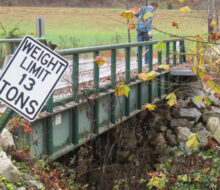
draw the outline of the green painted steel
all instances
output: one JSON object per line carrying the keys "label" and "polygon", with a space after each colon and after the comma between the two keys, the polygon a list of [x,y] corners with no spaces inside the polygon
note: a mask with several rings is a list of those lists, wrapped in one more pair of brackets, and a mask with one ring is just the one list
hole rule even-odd
{"label": "green painted steel", "polygon": [[[93,119],[94,129],[93,129],[95,134],[98,134],[99,132],[99,99],[95,99],[93,108],[94,112]],[[95,60],[94,62],[94,87],[96,92],[95,92],[97,96],[99,93],[99,67],[97,62]],[[94,59],[99,55],[99,51],[95,51],[94,54]]]}
{"label": "green painted steel", "polygon": [[74,101],[78,102],[78,97],[79,99],[78,95],[79,85],[79,54],[74,54],[72,55],[73,65],[72,77],[72,81],[73,85],[72,84],[73,99]]}
{"label": "green painted steel", "polygon": [[166,89],[165,80],[166,82],[165,74],[162,74],[160,77],[160,97],[161,97],[166,93]]}
{"label": "green painted steel", "polygon": [[183,50],[183,41],[181,39],[180,44],[180,52],[179,61],[181,65],[183,62],[183,54],[182,56]]}
{"label": "green painted steel", "polygon": [[137,56],[138,60],[138,73],[142,73],[142,51],[143,47],[142,46],[138,46],[138,58]]}
{"label": "green painted steel", "polygon": [[[73,67],[72,78],[72,96],[59,101],[60,102],[53,102],[53,96],[50,97],[44,109],[48,113],[43,117],[38,119],[32,123],[32,127],[34,138],[28,137],[27,138],[31,147],[31,151],[36,153],[38,157],[43,154],[50,156],[52,160],[70,151],[121,122],[139,112],[144,104],[153,102],[153,100],[169,92],[168,86],[169,78],[169,72],[163,72],[159,69],[160,75],[153,80],[146,82],[141,81],[136,78],[131,78],[130,59],[132,47],[137,48],[138,55],[137,58],[137,73],[143,73],[142,60],[142,53],[143,49],[147,44],[149,47],[149,71],[153,71],[153,62],[156,63],[153,59],[153,46],[159,42],[157,41],[149,41],[134,43],[109,45],[101,46],[60,50],[56,51],[61,55],[65,55],[72,56]],[[92,95],[88,102],[82,99],[82,95],[79,89],[79,56],[86,53],[93,53],[94,58],[106,50],[111,52],[111,69],[110,84],[104,87],[100,87],[99,84],[100,77],[98,64],[94,61],[93,86],[94,87],[86,92],[87,96]],[[128,98],[115,96],[114,90],[118,81],[116,81],[116,62],[117,58],[116,51],[125,49],[125,81],[131,90]],[[178,39],[163,40],[166,44],[166,64],[170,64],[169,60],[170,52],[169,44],[172,42],[174,52],[176,42],[182,40]],[[0,120],[0,129],[5,125],[15,112],[14,112],[8,108]],[[162,52],[158,52],[158,65],[162,64]],[[12,40],[1,42],[0,43],[14,43],[20,41],[10,41]],[[37,138],[40,143],[34,143]],[[57,109],[57,107],[62,107],[61,109]]]}
{"label": "green painted steel", "polygon": [[[126,51],[125,64],[126,62],[125,69],[125,81],[128,86],[130,82],[130,47],[128,47],[127,46]],[[130,115],[130,93],[128,97],[125,97],[125,115],[128,116]]]}
{"label": "green painted steel", "polygon": [[170,43],[168,42],[166,42],[166,64],[169,65],[170,63]]}
{"label": "green painted steel", "polygon": [[158,98],[159,93],[158,92],[159,88],[158,79],[157,77],[156,79],[152,80],[152,99]]}
{"label": "green painted steel", "polygon": [[173,42],[173,64],[175,67],[177,62],[176,59],[176,42]]}
{"label": "green painted steel", "polygon": [[79,108],[78,106],[74,108],[71,113],[72,113],[72,127],[73,131],[72,129],[73,132],[72,137],[73,137],[72,141],[74,145],[77,145],[79,142]]}
{"label": "green painted steel", "polygon": [[151,103],[152,103],[153,99],[153,88],[152,81],[149,81],[148,84],[149,89],[148,90],[148,102]]}
{"label": "green painted steel", "polygon": [[141,103],[141,107],[147,103],[149,102],[149,87],[148,83],[144,82],[141,82],[141,91],[142,95],[141,96],[142,98]]}
{"label": "green painted steel", "polygon": [[[150,44],[149,47],[149,65],[148,68],[149,66],[148,71],[149,72],[153,70],[153,44]],[[146,53],[146,52],[145,51],[145,53]]]}
{"label": "green painted steel", "polygon": [[158,51],[158,65],[161,65],[162,63],[162,51]]}
{"label": "green painted steel", "polygon": [[[111,88],[114,89],[115,89],[116,81],[116,49],[111,49]],[[116,122],[116,99],[114,93],[112,93],[111,96],[111,123],[115,124]]]}
{"label": "green painted steel", "polygon": [[[142,46],[138,46],[138,73],[142,73],[142,50],[143,50]],[[140,82],[138,85],[138,109],[141,109],[142,105],[142,85]]]}
{"label": "green painted steel", "polygon": [[[141,42],[133,43],[116,44],[110,45],[97,46],[91,47],[77,48],[65,49],[61,50],[57,50],[56,52],[62,55],[70,55],[78,53],[82,54],[85,53],[89,53],[97,51],[102,51],[116,49],[121,49],[125,48],[130,47],[130,48],[135,47],[149,45],[153,45],[158,43],[160,41],[154,41],[154,40],[152,41]],[[169,42],[178,41],[181,39],[175,38],[177,39],[173,38],[175,39],[163,40],[164,43]]]}
{"label": "green painted steel", "polygon": [[138,93],[138,85],[134,85],[136,86],[132,86],[131,89],[129,97],[130,97],[130,103],[129,107],[130,113],[133,112],[138,109],[138,95],[137,97]]}
{"label": "green painted steel", "polygon": [[44,126],[44,120],[39,120],[35,122],[31,125],[32,131],[32,133],[31,133],[29,138],[27,139],[32,139],[28,142],[31,148],[31,153],[35,155],[33,156],[37,158],[41,157],[46,154],[45,145],[46,144],[44,140],[45,140],[44,135],[45,137]]}
{"label": "green painted steel", "polygon": [[63,112],[53,116],[52,118],[53,132],[53,152],[57,152],[58,151],[64,147],[70,144],[71,142],[71,129],[70,124],[71,120],[70,118],[71,116],[69,111],[65,111]]}
{"label": "green painted steel", "polygon": [[99,130],[101,131],[103,130],[102,127],[108,125],[110,122],[110,109],[109,109],[111,105],[110,102],[111,102],[110,95],[106,96],[104,96],[99,99],[99,110],[103,110],[99,112]]}

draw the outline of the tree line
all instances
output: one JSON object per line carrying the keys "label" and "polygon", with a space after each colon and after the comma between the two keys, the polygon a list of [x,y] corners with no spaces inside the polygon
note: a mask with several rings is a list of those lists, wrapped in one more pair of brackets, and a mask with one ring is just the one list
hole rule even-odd
{"label": "tree line", "polygon": [[[154,0],[110,0],[112,1],[106,0],[0,0],[2,6],[23,6],[44,7],[104,7],[108,8],[110,7],[114,8],[135,7],[140,7],[146,4],[146,2],[150,3],[154,1],[156,1]],[[172,3],[172,6],[169,0],[156,0],[159,4],[161,8],[178,8],[179,4],[177,0]],[[192,7],[196,9],[201,8],[206,9],[207,7],[208,1],[206,0],[202,0],[198,1],[192,1],[193,3]],[[216,6],[220,8],[220,2],[216,2]],[[190,0],[186,0],[184,4],[190,3]]]}

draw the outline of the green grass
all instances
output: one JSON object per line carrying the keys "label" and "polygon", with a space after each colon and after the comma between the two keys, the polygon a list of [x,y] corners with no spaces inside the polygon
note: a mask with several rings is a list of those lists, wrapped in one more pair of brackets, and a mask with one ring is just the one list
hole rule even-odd
{"label": "green grass", "polygon": [[[46,33],[45,38],[57,44],[62,48],[90,46],[117,43],[123,43],[127,42],[127,27],[126,20],[120,16],[121,9],[100,9],[78,8],[45,8],[5,7],[1,7],[1,14],[0,21],[6,29],[9,32],[16,24],[23,35],[28,35],[31,33],[36,33],[35,24],[36,18],[42,16],[45,18],[45,29]],[[155,27],[167,33],[178,35],[190,35],[207,33],[207,21],[205,12],[193,12],[184,14],[177,10],[158,10],[153,23]],[[156,40],[167,39],[169,35],[153,30],[153,39]],[[131,38],[132,42],[136,42],[136,32],[134,29],[131,33]],[[174,28],[172,25],[172,21],[179,23],[179,29]],[[138,21],[135,17],[134,22]],[[1,28],[0,33],[2,33]]]}

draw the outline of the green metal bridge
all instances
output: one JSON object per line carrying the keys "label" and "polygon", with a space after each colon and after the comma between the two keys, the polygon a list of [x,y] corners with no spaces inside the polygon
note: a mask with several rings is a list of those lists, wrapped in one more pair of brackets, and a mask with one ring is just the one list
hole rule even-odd
{"label": "green metal bridge", "polygon": [[[24,138],[26,143],[30,146],[31,152],[35,154],[37,158],[43,155],[48,155],[51,161],[71,151],[100,134],[112,128],[118,124],[139,113],[142,111],[142,106],[148,103],[152,103],[155,98],[160,98],[164,95],[169,93],[170,89],[169,83],[171,72],[158,70],[160,74],[152,80],[148,82],[141,81],[137,77],[133,77],[130,70],[131,58],[131,52],[132,48],[138,51],[137,68],[137,73],[142,73],[143,69],[142,57],[145,46],[149,44],[149,61],[148,72],[153,70],[153,50],[158,41],[121,44],[90,47],[59,50],[56,52],[62,56],[71,56],[73,65],[72,78],[72,95],[56,102],[52,95],[43,109],[43,114],[31,123],[32,133],[28,134],[24,133],[20,138]],[[162,60],[165,60],[165,64],[175,66],[183,63],[184,57],[184,40],[176,38],[162,41],[166,44],[166,50],[158,53],[158,65],[162,64]],[[79,56],[85,54],[93,54],[93,88],[86,91],[87,100],[84,99],[85,93],[79,89]],[[125,68],[125,82],[131,89],[128,99],[124,96],[119,97],[115,96],[114,91],[117,83],[116,72],[117,51],[124,51],[125,60],[124,64]],[[104,51],[109,51],[111,63],[110,66],[110,84],[103,87],[100,86],[100,82],[99,69],[98,65],[95,61],[95,57]],[[8,107],[0,119],[0,133],[7,124],[10,119],[18,115]],[[11,44],[11,53],[15,52],[15,46],[23,39],[1,39],[0,43]],[[177,55],[177,42],[180,43],[180,49]],[[44,43],[46,43],[46,39],[38,39]]]}

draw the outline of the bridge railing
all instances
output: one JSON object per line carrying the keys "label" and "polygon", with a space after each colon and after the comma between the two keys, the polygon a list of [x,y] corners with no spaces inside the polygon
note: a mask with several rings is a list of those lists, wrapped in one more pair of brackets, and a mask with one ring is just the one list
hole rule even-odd
{"label": "bridge railing", "polygon": [[[27,139],[32,151],[38,155],[47,154],[54,159],[72,150],[83,143],[101,133],[111,128],[117,124],[140,112],[146,103],[151,103],[155,98],[159,98],[163,95],[169,92],[169,87],[167,83],[169,80],[169,71],[161,72],[156,78],[151,81],[145,82],[141,81],[135,76],[132,80],[130,67],[131,63],[131,48],[137,48],[138,55],[137,62],[137,73],[142,73],[144,66],[142,62],[143,50],[147,44],[149,47],[149,59],[148,72],[153,70],[153,53],[155,45],[160,41],[151,41],[147,42],[143,42],[123,44],[107,45],[101,46],[58,50],[57,53],[63,56],[72,56],[72,96],[55,102],[52,94],[45,107],[47,112],[42,114],[36,121],[32,123],[32,142],[30,135]],[[93,87],[91,91],[93,95],[85,101],[80,100],[81,95],[79,77],[80,55],[89,53],[93,53]],[[173,66],[183,63],[184,44],[184,40],[180,39],[170,39],[162,41],[167,44],[165,49],[158,53],[158,66],[165,60],[165,64],[171,64],[171,55]],[[116,71],[117,61],[117,50],[125,50],[125,83],[129,86],[131,90],[128,97],[116,97],[114,92],[117,82],[117,75]],[[110,51],[110,85],[103,91],[100,85],[100,68],[94,59],[104,51]],[[181,45],[177,57],[177,43]],[[36,137],[38,144],[34,143]],[[5,42],[0,40],[0,44]],[[11,40],[12,43],[18,42]],[[58,110],[57,107],[63,107]],[[5,43],[11,42],[6,40]]]}

